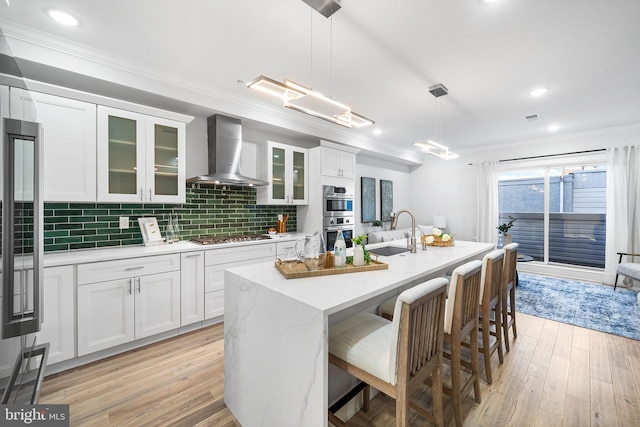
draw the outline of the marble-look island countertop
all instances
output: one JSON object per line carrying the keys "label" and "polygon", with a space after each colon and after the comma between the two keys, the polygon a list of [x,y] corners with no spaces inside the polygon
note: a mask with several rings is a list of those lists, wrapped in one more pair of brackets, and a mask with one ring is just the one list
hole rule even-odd
{"label": "marble-look island countertop", "polygon": [[[388,270],[382,270],[296,279],[285,279],[270,262],[230,269],[225,272],[225,402],[243,426],[326,426],[328,402],[342,392],[329,382],[328,353],[328,326],[355,311],[367,310],[391,296],[396,295],[406,288],[449,271],[459,265],[473,259],[479,259],[494,248],[493,244],[457,241],[454,247],[429,247],[425,252],[420,249],[414,254],[408,252],[388,257],[380,256],[378,260],[389,264]],[[406,239],[393,242],[367,245],[368,248],[406,245]]]}

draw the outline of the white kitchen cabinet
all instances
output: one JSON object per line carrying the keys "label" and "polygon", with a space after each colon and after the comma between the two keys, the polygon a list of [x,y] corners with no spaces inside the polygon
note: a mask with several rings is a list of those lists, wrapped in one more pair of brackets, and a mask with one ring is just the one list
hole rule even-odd
{"label": "white kitchen cabinet", "polygon": [[355,178],[356,156],[354,153],[327,147],[321,147],[321,162],[322,166],[321,171],[322,175],[327,176],[346,178]]}
{"label": "white kitchen cabinet", "polygon": [[[66,266],[50,267],[44,268],[43,299],[43,308],[41,330],[36,334],[38,343],[48,342],[50,345],[47,364],[53,364],[75,357],[75,339],[74,266]],[[33,342],[33,335],[29,335],[28,342]]]}
{"label": "white kitchen cabinet", "polygon": [[[21,347],[20,337],[12,337],[14,338],[0,339],[0,379],[8,377],[11,373],[14,364],[16,360]],[[2,313],[3,306],[2,305],[2,286],[0,286],[0,313]],[[14,274],[15,280],[19,280],[20,271],[16,271]],[[0,283],[2,279],[2,273],[0,270]]]}
{"label": "white kitchen cabinet", "polygon": [[204,273],[204,251],[190,252],[181,254],[181,325],[186,325],[204,320],[204,293],[205,284]]}
{"label": "white kitchen cabinet", "polygon": [[185,199],[185,165],[186,127],[185,123],[98,105],[97,115],[98,167],[98,201],[184,203]]}
{"label": "white kitchen cabinet", "polygon": [[279,143],[268,140],[266,161],[267,179],[269,186],[257,188],[257,203],[275,205],[308,205],[308,165],[309,157],[307,149]]}
{"label": "white kitchen cabinet", "polygon": [[224,314],[224,270],[231,268],[267,261],[275,262],[276,246],[274,243],[256,245],[208,250],[205,253],[205,319],[210,319]]}
{"label": "white kitchen cabinet", "polygon": [[174,329],[180,327],[180,254],[156,256],[82,264],[78,265],[77,315],[78,333],[78,357],[131,341]]}
{"label": "white kitchen cabinet", "polygon": [[67,98],[15,88],[11,88],[10,92],[11,118],[41,123],[43,129],[44,171],[44,201],[96,201],[96,105]]}

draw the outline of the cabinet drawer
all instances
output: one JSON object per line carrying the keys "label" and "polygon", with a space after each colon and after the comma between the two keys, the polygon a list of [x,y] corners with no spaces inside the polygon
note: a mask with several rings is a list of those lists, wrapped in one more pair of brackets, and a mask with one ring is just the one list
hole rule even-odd
{"label": "cabinet drawer", "polygon": [[78,285],[128,278],[138,276],[180,270],[180,254],[173,254],[171,255],[166,255],[100,262],[82,264],[78,265],[77,273],[78,275]]}
{"label": "cabinet drawer", "polygon": [[205,294],[205,319],[210,319],[224,314],[224,290],[209,292]]}
{"label": "cabinet drawer", "polygon": [[205,267],[205,292],[211,292],[217,290],[224,290],[224,271],[231,268],[244,266],[267,261],[273,261],[273,258],[269,257],[267,258],[258,258],[246,259],[239,261]]}
{"label": "cabinet drawer", "polygon": [[271,243],[267,244],[260,244],[243,246],[239,247],[220,249],[207,250],[205,253],[205,265],[208,266],[228,263],[246,260],[251,260],[259,258],[273,258],[275,261],[275,243]]}

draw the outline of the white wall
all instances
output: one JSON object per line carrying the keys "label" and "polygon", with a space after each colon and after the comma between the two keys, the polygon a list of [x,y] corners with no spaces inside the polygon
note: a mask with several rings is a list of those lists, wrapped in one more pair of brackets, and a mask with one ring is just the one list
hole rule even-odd
{"label": "white wall", "polygon": [[468,240],[475,236],[474,197],[474,180],[473,167],[469,163],[493,160],[500,160],[602,149],[618,146],[640,144],[640,126],[636,125],[620,128],[602,129],[594,132],[526,141],[506,146],[487,147],[473,153],[461,153],[460,159],[445,161],[428,155],[423,165],[413,170],[410,177],[412,198],[411,208],[416,212],[417,218],[431,218],[435,214],[444,214],[447,218],[447,229],[459,239]]}
{"label": "white wall", "polygon": [[[358,154],[356,158],[356,184],[355,188],[356,214],[356,235],[366,234],[370,226],[370,223],[361,223],[361,177],[370,177],[376,179],[376,218],[380,220],[380,179],[393,181],[393,189],[394,201],[393,206],[394,210],[407,209],[413,209],[412,204],[414,199],[411,189],[411,173],[409,166],[387,161],[362,154]],[[411,224],[410,215],[402,214],[399,219],[398,228],[408,228]],[[422,219],[416,216],[416,224]],[[388,222],[384,224],[388,228],[390,223]]]}

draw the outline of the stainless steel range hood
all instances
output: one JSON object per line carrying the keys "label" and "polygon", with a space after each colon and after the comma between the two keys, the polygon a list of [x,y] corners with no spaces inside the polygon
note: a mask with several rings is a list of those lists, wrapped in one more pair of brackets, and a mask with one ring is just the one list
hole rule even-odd
{"label": "stainless steel range hood", "polygon": [[217,114],[208,118],[208,161],[209,169],[208,174],[187,179],[187,183],[206,183],[245,186],[268,186],[268,182],[244,176],[240,173],[240,164],[242,144],[242,125],[239,119],[229,117]]}

